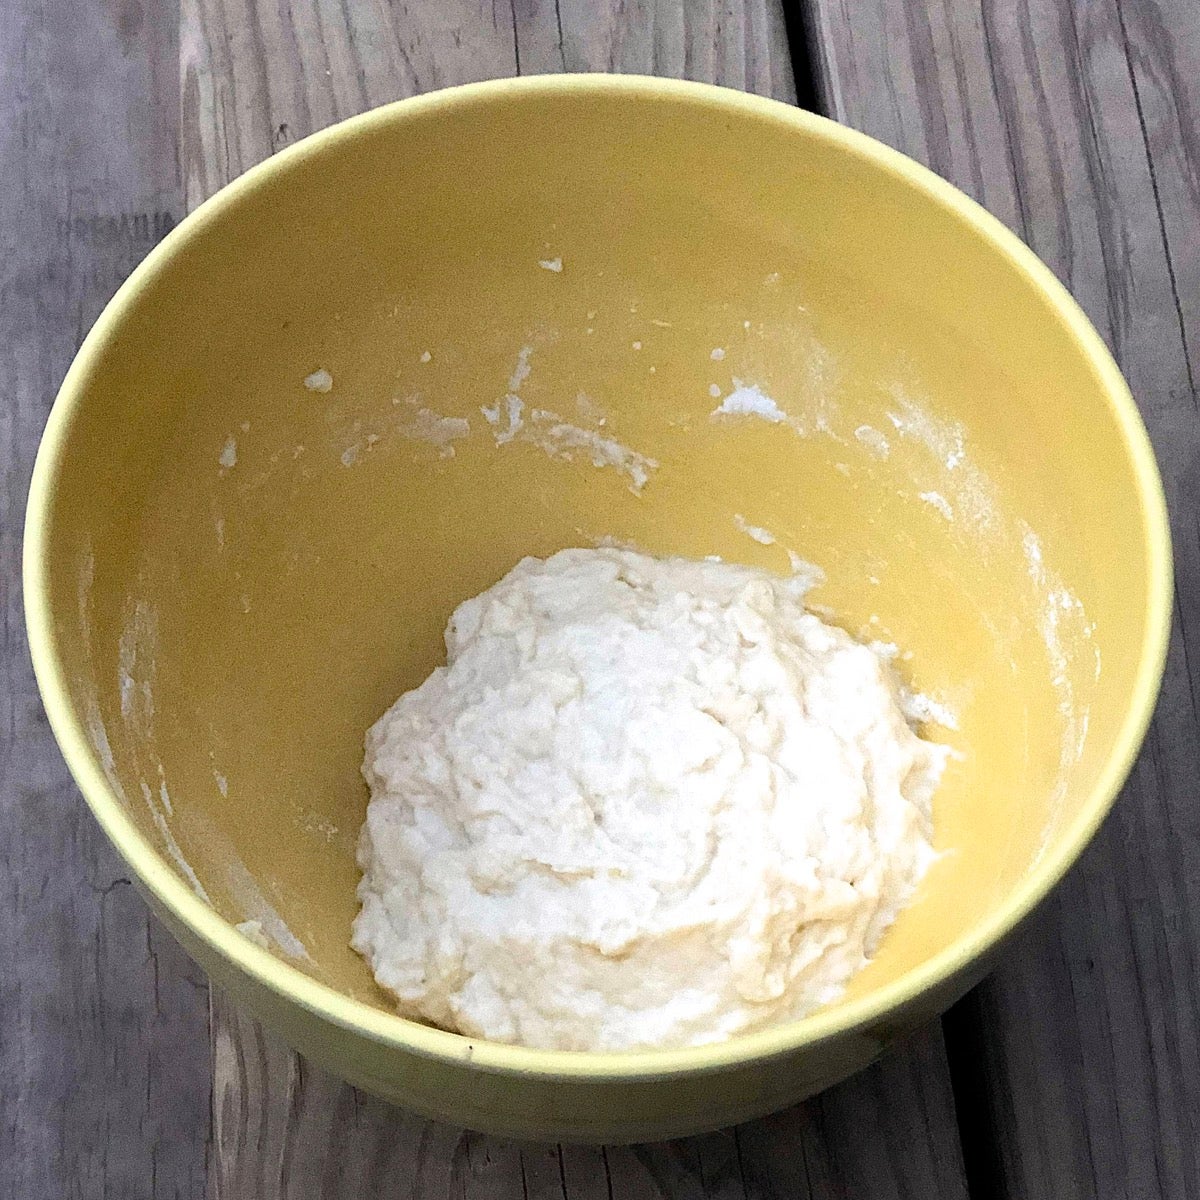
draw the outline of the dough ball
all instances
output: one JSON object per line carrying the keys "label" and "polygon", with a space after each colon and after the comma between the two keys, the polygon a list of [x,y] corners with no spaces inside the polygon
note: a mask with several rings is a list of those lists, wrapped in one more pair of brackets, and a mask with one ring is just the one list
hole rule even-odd
{"label": "dough ball", "polygon": [[874,651],[804,610],[804,582],[733,564],[666,559],[605,547],[524,560],[496,585],[457,608],[446,631],[447,663],[396,703],[367,734],[364,773],[372,794],[359,846],[361,904],[352,938],[401,1014],[472,1036],[547,1048],[609,1050],[701,1044],[802,1016],[837,997],[907,901],[932,859],[930,802],[947,752],[917,737],[902,714],[893,673]]}

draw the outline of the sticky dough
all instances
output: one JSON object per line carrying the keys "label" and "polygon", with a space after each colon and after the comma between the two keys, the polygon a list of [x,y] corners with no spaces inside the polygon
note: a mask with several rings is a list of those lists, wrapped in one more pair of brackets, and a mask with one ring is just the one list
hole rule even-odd
{"label": "sticky dough", "polygon": [[352,938],[401,1014],[477,1037],[547,1048],[613,1050],[706,1043],[806,1014],[839,996],[913,892],[932,858],[930,806],[946,751],[917,737],[900,711],[897,680],[876,652],[804,610],[804,582],[725,563],[661,559],[607,547],[525,560],[493,587],[455,610],[446,632],[447,664],[397,702],[367,733],[364,772],[372,795],[359,846],[361,908]]}

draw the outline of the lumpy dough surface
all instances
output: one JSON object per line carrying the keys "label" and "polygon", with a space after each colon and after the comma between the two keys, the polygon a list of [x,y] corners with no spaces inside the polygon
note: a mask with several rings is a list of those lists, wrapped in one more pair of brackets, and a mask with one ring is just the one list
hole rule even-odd
{"label": "lumpy dough surface", "polygon": [[838,996],[912,894],[931,860],[931,803],[946,751],[918,737],[901,712],[898,682],[878,653],[804,609],[805,582],[727,563],[654,558],[625,549],[567,549],[545,560],[527,558],[493,587],[457,607],[446,630],[447,664],[397,702],[367,733],[364,773],[372,794],[359,846],[361,908],[352,939],[403,1015],[479,1038],[570,1050],[621,1050],[706,1043],[807,1014]]}

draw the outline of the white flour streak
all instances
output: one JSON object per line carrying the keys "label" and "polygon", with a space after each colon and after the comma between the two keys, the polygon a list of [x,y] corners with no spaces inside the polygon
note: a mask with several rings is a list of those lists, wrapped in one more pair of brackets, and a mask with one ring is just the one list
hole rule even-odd
{"label": "white flour streak", "polygon": [[922,442],[948,470],[956,470],[964,463],[966,455],[964,429],[959,423],[938,418],[912,400],[898,384],[889,389],[897,410],[888,413],[889,419],[902,437]]}
{"label": "white flour streak", "polygon": [[257,922],[265,936],[289,957],[310,962],[311,957],[304,945],[289,927],[243,862],[232,843],[217,826],[200,815],[188,814],[183,816],[193,843],[202,845],[211,864],[224,873],[230,903],[242,913],[242,923]]}
{"label": "white flour streak", "polygon": [[231,900],[243,911],[248,921],[257,923],[265,936],[291,958],[312,962],[306,947],[293,932],[266,896],[242,861],[230,847],[226,847],[222,855],[223,860],[227,852],[230,856],[225,862]]}
{"label": "white flour streak", "polygon": [[118,642],[118,680],[122,718],[139,737],[149,737],[154,715],[153,684],[156,671],[157,636],[157,611],[144,601],[139,600],[131,606],[127,605],[126,618]]}
{"label": "white flour streak", "polygon": [[229,470],[236,466],[238,460],[237,445],[236,439],[232,436],[229,436],[226,441],[220,454],[218,459],[220,467],[224,470]]}
{"label": "white flour streak", "polygon": [[[622,444],[614,438],[566,420],[556,412],[546,409],[535,409],[526,414],[526,407],[518,392],[531,373],[532,345],[522,347],[509,382],[509,391],[501,401],[480,408],[498,447],[516,441],[536,446],[551,458],[569,462],[582,455],[598,468],[613,468],[626,476],[634,493],[639,494],[658,465],[657,461]],[[585,394],[579,392],[574,401],[582,419],[594,425],[603,426],[608,422],[604,410]]]}
{"label": "white flour streak", "polygon": [[1082,604],[1045,565],[1040,539],[1026,523],[1020,522],[1023,549],[1030,578],[1036,589],[1040,607],[1038,621],[1039,634],[1047,652],[1052,672],[1051,682],[1057,695],[1059,710],[1065,725],[1060,753],[1060,776],[1054,791],[1054,800],[1059,802],[1066,796],[1068,770],[1082,757],[1089,723],[1089,707],[1079,701],[1071,676],[1072,661],[1089,645],[1094,662],[1094,672],[1098,676],[1100,665],[1099,649],[1092,643],[1095,627],[1088,621]]}
{"label": "white flour streak", "polygon": [[734,514],[734,525],[753,540],[765,546],[774,545],[777,539],[771,532],[762,527],[750,524],[742,514]]}
{"label": "white flour streak", "polygon": [[554,259],[544,260],[539,260],[538,266],[552,273],[561,273],[563,269],[563,262],[561,257],[555,257]]}
{"label": "white flour streak", "polygon": [[256,945],[265,950],[270,950],[271,944],[264,932],[261,923],[256,920],[246,920],[235,925],[236,930]]}
{"label": "white flour streak", "polygon": [[510,377],[508,386],[511,393],[518,393],[522,385],[531,373],[530,359],[534,348],[530,345],[525,345],[519,350],[516,364]]}
{"label": "white flour streak", "polygon": [[954,512],[950,503],[941,493],[934,491],[924,491],[919,493],[919,499],[935,509],[948,521],[952,521],[954,517]]}
{"label": "white flour streak", "polygon": [[100,761],[101,767],[110,786],[121,800],[126,801],[126,794],[116,771],[114,757],[97,699],[94,695],[88,697],[86,711],[86,722],[91,743]]}
{"label": "white flour streak", "polygon": [[[524,424],[523,419],[524,402],[516,394],[509,394],[504,397],[503,408],[500,401],[491,406],[481,406],[480,411],[493,430],[496,445],[503,445],[513,440],[520,432]],[[502,417],[506,418],[506,424],[501,425]]]}
{"label": "white flour streak", "polygon": [[196,895],[205,902],[211,904],[210,898],[193,869],[183,854],[167,822],[165,814],[155,801],[149,784],[143,779],[140,784],[144,799],[167,852]]}
{"label": "white flour streak", "polygon": [[[158,622],[156,609],[143,599],[126,603],[125,620],[118,641],[118,679],[121,713],[128,741],[133,745],[137,769],[142,776],[139,786],[164,849],[199,898],[210,903],[208,895],[182,851],[168,823],[173,810],[163,766],[155,754],[154,713],[154,686],[157,674]],[[116,776],[111,749],[97,706],[89,706],[89,727],[111,784],[123,799],[125,794]],[[149,774],[158,775],[157,795],[145,778]]]}
{"label": "white flour streak", "polygon": [[854,436],[864,447],[878,458],[886,460],[890,454],[890,445],[885,435],[874,427],[864,424],[855,429]]}
{"label": "white flour streak", "polygon": [[967,456],[965,430],[958,422],[937,417],[912,399],[898,384],[889,388],[894,407],[886,414],[902,440],[919,445],[927,454],[932,469],[912,469],[913,483],[921,489],[920,498],[940,511],[957,531],[976,539],[1002,534],[1002,505],[997,488],[988,475],[970,462]]}
{"label": "white flour streak", "polygon": [[530,420],[520,439],[537,446],[552,458],[572,461],[577,453],[586,456],[597,468],[612,467],[628,477],[632,492],[640,493],[648,481],[651,473],[658,467],[657,461],[625,446],[613,439],[565,421],[557,414],[548,410],[537,409],[532,412]]}
{"label": "white flour streak", "polygon": [[397,431],[405,438],[426,443],[437,448],[442,458],[454,457],[455,451],[452,443],[456,440],[468,437],[471,431],[469,422],[463,418],[444,416],[420,405],[419,401],[415,397],[405,400],[407,411],[402,414]]}
{"label": "white flour streak", "polygon": [[833,423],[837,415],[837,407],[830,398],[829,369],[827,361],[821,355],[814,355],[808,365],[810,378],[808,410],[803,416],[789,415],[757,385],[748,384],[737,378],[733,380],[734,388],[710,415],[713,420],[735,417],[751,417],[777,424],[787,424],[800,438],[819,434],[840,442],[841,438],[835,431]]}
{"label": "white flour streak", "polygon": [[532,345],[524,345],[518,352],[517,360],[508,383],[509,391],[502,400],[492,405],[481,406],[480,410],[493,431],[496,446],[504,445],[517,437],[523,426],[524,403],[518,394],[521,387],[532,371],[530,360],[533,350]]}

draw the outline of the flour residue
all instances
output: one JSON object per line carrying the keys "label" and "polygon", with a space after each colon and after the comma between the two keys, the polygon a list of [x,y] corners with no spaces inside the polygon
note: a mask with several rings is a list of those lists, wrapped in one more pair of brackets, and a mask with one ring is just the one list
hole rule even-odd
{"label": "flour residue", "polygon": [[[1025,521],[1007,518],[1001,494],[992,478],[971,460],[966,430],[960,422],[937,415],[898,384],[889,386],[887,418],[898,437],[923,452],[909,470],[919,499],[939,513],[955,539],[968,539],[972,548],[985,555],[1001,547],[1020,548],[1032,590],[1031,605],[1050,668],[1050,679],[1063,725],[1059,778],[1053,796],[1059,801],[1066,793],[1068,771],[1082,755],[1088,724],[1088,704],[1071,679],[1079,654],[1090,653],[1095,659],[1095,674],[1099,671],[1099,650],[1091,643],[1094,631],[1080,600],[1045,563],[1041,540]],[[916,712],[945,724],[933,701],[926,700],[922,708],[918,696]]]}
{"label": "flour residue", "polygon": [[147,737],[151,734],[154,715],[153,684],[156,672],[158,618],[156,609],[143,599],[127,605],[125,622],[118,640],[118,678],[121,717],[137,736]]}
{"label": "flour residue", "polygon": [[497,446],[507,444],[517,437],[524,425],[523,413],[526,406],[518,393],[531,372],[532,345],[526,344],[518,350],[517,360],[508,382],[508,391],[501,401],[479,407],[480,411],[491,428]]}
{"label": "flour residue", "polygon": [[628,447],[612,438],[564,420],[560,415],[550,410],[534,409],[521,439],[537,446],[552,458],[571,461],[579,454],[599,468],[614,468],[628,478],[631,490],[639,494],[659,464],[655,460]]}
{"label": "flour residue", "polygon": [[303,385],[307,390],[322,394],[329,393],[333,387],[333,378],[330,372],[324,368],[319,368],[304,378]]}
{"label": "flour residue", "polygon": [[237,439],[231,435],[227,439],[218,458],[219,464],[223,471],[229,470],[236,466],[238,460]]}
{"label": "flour residue", "polygon": [[772,423],[782,423],[788,420],[787,415],[772,398],[756,385],[744,383],[735,379],[734,388],[711,414],[713,418],[728,416],[739,417],[743,416],[756,417]]}
{"label": "flour residue", "polygon": [[1022,546],[1029,574],[1041,601],[1038,622],[1039,633],[1048,655],[1052,671],[1051,681],[1059,700],[1059,709],[1066,723],[1061,762],[1064,770],[1082,755],[1088,720],[1088,707],[1078,703],[1071,675],[1072,660],[1088,645],[1094,662],[1093,675],[1098,679],[1100,670],[1100,651],[1092,642],[1096,626],[1088,620],[1082,603],[1046,565],[1040,540],[1028,525],[1021,521]]}
{"label": "flour residue", "polygon": [[154,795],[149,783],[144,779],[140,781],[142,795],[165,849],[179,871],[187,881],[198,898],[211,905],[211,899],[181,849],[167,821],[167,815]]}
{"label": "flour residue", "polygon": [[948,471],[956,471],[966,463],[965,431],[961,423],[936,416],[925,407],[915,401],[901,385],[895,383],[888,389],[894,406],[888,413],[888,418],[902,437],[923,443]]}
{"label": "flour residue", "polygon": [[503,445],[515,439],[523,428],[524,402],[517,395],[510,393],[503,400],[489,406],[481,406],[480,410],[493,432],[494,439],[497,446]]}
{"label": "flour residue", "polygon": [[260,948],[268,951],[272,948],[270,940],[266,935],[260,922],[256,920],[246,920],[236,924],[234,929]]}
{"label": "flour residue", "polygon": [[[907,721],[915,727],[924,724],[937,724],[950,731],[959,731],[958,717],[948,704],[925,693],[918,691],[902,682],[897,691],[899,706]],[[911,658],[911,653],[902,654],[895,643],[876,639],[867,642],[868,648],[893,671],[898,660]],[[878,617],[873,615],[870,620],[873,625],[878,625]]]}
{"label": "flour residue", "polygon": [[446,416],[421,405],[417,396],[405,399],[398,427],[400,435],[410,440],[423,442],[437,448],[440,457],[451,458],[455,455],[454,441],[468,437],[471,431],[470,422],[465,418]]}
{"label": "flour residue", "polygon": [[854,438],[878,459],[885,460],[889,457],[891,448],[886,436],[879,430],[868,424],[864,424],[857,427],[854,431]]}
{"label": "flour residue", "polygon": [[237,926],[240,932],[247,933],[244,927],[248,922],[257,925],[266,939],[285,954],[294,959],[311,962],[311,956],[302,941],[289,926],[245,864],[232,842],[218,826],[200,814],[190,810],[180,815],[192,844],[203,847],[210,879],[222,876],[229,905],[240,914],[241,919]]}
{"label": "flour residue", "polygon": [[749,523],[742,514],[736,513],[733,518],[735,526],[754,541],[765,546],[774,545],[777,539],[770,531],[762,527]]}
{"label": "flour residue", "polygon": [[939,492],[931,490],[919,492],[918,496],[920,500],[936,510],[947,521],[952,521],[954,517],[954,511],[948,500]]}
{"label": "flour residue", "polygon": [[552,259],[539,260],[538,265],[545,270],[554,273],[561,273],[563,269],[563,261],[561,257],[556,257]]}
{"label": "flour residue", "polygon": [[576,411],[581,420],[587,424],[599,427],[606,426],[608,419],[606,411],[594,400],[583,391],[576,394]]}
{"label": "flour residue", "polygon": [[950,731],[957,731],[959,727],[958,719],[954,712],[944,703],[928,695],[902,688],[900,695],[900,707],[909,721],[918,724],[937,724]]}
{"label": "flour residue", "polygon": [[570,462],[582,457],[598,468],[612,468],[627,477],[631,492],[640,493],[659,464],[656,460],[623,444],[615,437],[597,430],[607,424],[607,416],[599,405],[584,393],[576,394],[575,406],[584,424],[575,423],[553,410],[544,408],[527,409],[519,391],[531,374],[533,346],[526,345],[520,348],[504,399],[479,407],[498,447],[517,441],[535,446],[553,459]]}
{"label": "flour residue", "polygon": [[968,459],[965,428],[959,422],[938,416],[917,401],[898,383],[888,389],[890,402],[886,416],[901,439],[920,448],[924,461],[912,473],[912,482],[918,487],[920,499],[938,510],[952,525],[952,533],[966,535],[986,548],[986,540],[1003,534],[1001,517],[1002,505],[998,489],[990,477]]}
{"label": "flour residue", "polygon": [[[156,753],[155,716],[155,686],[157,681],[158,611],[148,600],[131,598],[126,603],[123,625],[118,640],[117,679],[123,730],[131,751],[142,796],[166,852],[197,896],[210,903],[209,896],[182,850],[169,822],[174,815],[165,770]],[[103,755],[112,765],[112,752],[105,733]],[[104,729],[101,723],[99,731],[93,728],[93,738]]]}
{"label": "flour residue", "polygon": [[710,414],[710,419],[716,421],[726,418],[755,418],[774,424],[786,425],[798,436],[805,438],[819,435],[842,441],[834,426],[839,411],[833,397],[833,388],[829,376],[832,370],[826,355],[814,353],[808,363],[809,386],[806,412],[802,416],[788,412],[758,385],[734,377],[733,388]]}
{"label": "flour residue", "polygon": [[795,551],[789,548],[786,552],[793,578],[797,583],[802,583],[806,592],[816,588],[825,582],[826,576],[822,568],[808,561]]}
{"label": "flour residue", "polygon": [[[846,446],[857,446],[869,457],[895,471],[895,490],[932,509],[944,524],[947,537],[985,559],[1016,553],[1024,556],[1031,591],[1021,603],[1031,614],[1050,666],[1050,678],[1062,722],[1063,738],[1057,796],[1065,795],[1067,772],[1081,755],[1088,726],[1087,700],[1078,684],[1080,655],[1096,655],[1092,626],[1079,599],[1044,563],[1040,540],[1026,524],[1007,515],[1003,495],[991,475],[972,461],[967,430],[961,422],[943,416],[901,382],[892,381],[882,387],[880,412],[868,422],[841,427],[836,402],[837,366],[819,346],[800,370],[806,386],[804,404],[812,412],[802,420],[778,402],[762,384],[738,381],[711,412],[711,420],[754,419],[786,428],[803,437],[823,436]],[[957,716],[941,699],[917,695],[910,698],[909,717],[957,729]],[[833,465],[852,481],[858,466],[845,454]],[[1098,656],[1092,674],[1100,670]]]}
{"label": "flour residue", "polygon": [[531,361],[533,350],[533,345],[525,344],[518,352],[517,361],[509,380],[508,388],[510,393],[517,394],[532,370]]}
{"label": "flour residue", "polygon": [[77,578],[77,600],[84,665],[88,668],[86,681],[85,720],[89,738],[106,779],[118,797],[125,799],[124,790],[115,768],[115,760],[91,675],[93,664],[91,640],[91,620],[92,594],[95,572],[95,558],[89,544],[80,557]]}
{"label": "flour residue", "polygon": [[290,958],[312,962],[309,952],[268,899],[240,858],[227,844],[222,850],[221,857],[224,865],[231,900],[245,915],[245,922],[254,922],[259,928],[263,936]]}

